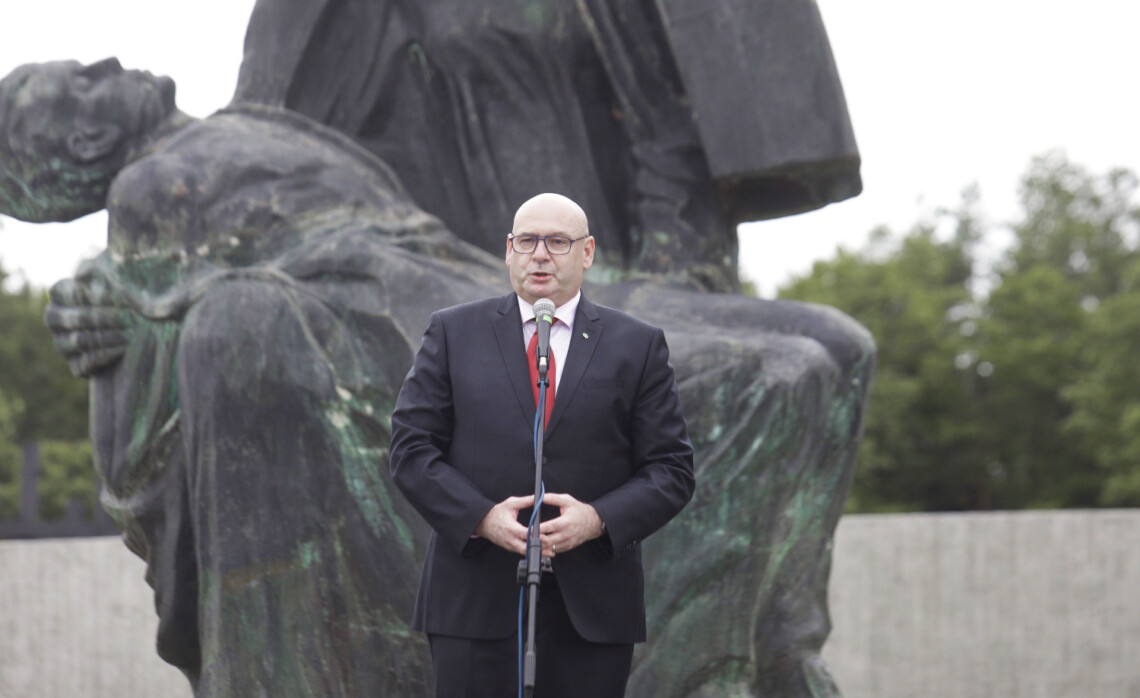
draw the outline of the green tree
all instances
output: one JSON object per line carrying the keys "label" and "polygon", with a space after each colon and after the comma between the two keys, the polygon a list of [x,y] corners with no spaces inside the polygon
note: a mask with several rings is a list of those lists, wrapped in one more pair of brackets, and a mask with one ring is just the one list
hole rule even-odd
{"label": "green tree", "polygon": [[[973,382],[963,376],[960,357],[969,352],[968,324],[974,313],[969,283],[973,276],[972,249],[980,233],[974,192],[968,192],[960,210],[916,226],[900,240],[884,228],[874,232],[869,246],[854,254],[841,249],[834,260],[817,263],[810,274],[780,289],[780,297],[828,304],[841,309],[864,324],[877,338],[879,357],[849,509],[860,511],[979,508],[987,505],[989,477],[983,463],[974,452],[978,420],[971,414]],[[949,242],[939,242],[936,229],[948,220],[955,228]]]}
{"label": "green tree", "polygon": [[14,293],[3,290],[7,274],[0,268],[0,388],[21,399],[25,408],[17,420],[14,438],[17,442],[33,441],[45,439],[80,440],[87,438],[87,382],[72,376],[65,361],[53,348],[53,339],[42,318],[48,301],[47,294],[26,284]]}
{"label": "green tree", "polygon": [[1140,226],[1136,176],[1121,168],[1097,177],[1055,152],[1032,160],[1021,185],[1022,217],[1009,227],[1013,240],[992,276],[980,273],[972,251],[983,232],[976,193],[967,190],[960,208],[919,224],[900,240],[883,229],[873,233],[870,245],[854,254],[841,249],[834,259],[816,264],[811,274],[781,289],[781,297],[826,303],[844,310],[872,330],[879,347],[878,365],[849,509],[860,511],[1109,506],[1140,506],[1140,369],[1132,358],[1140,342],[1140,263],[1136,247]]}
{"label": "green tree", "polygon": [[1092,299],[1102,299],[1123,290],[1125,273],[1136,256],[1136,227],[1138,223],[1138,210],[1136,202],[1137,178],[1133,172],[1122,168],[1113,169],[1104,176],[1091,175],[1085,168],[1068,161],[1063,153],[1053,152],[1033,159],[1022,181],[1020,198],[1024,214],[1024,219],[1013,226],[1015,241],[1009,252],[1005,277],[1041,264],[1061,271],[1075,282],[1083,295]]}
{"label": "green tree", "polygon": [[1069,401],[1063,397],[1064,388],[1080,376],[1079,357],[1088,315],[1082,308],[1080,286],[1057,268],[1041,263],[1002,274],[1001,285],[989,295],[986,314],[978,334],[978,353],[989,374],[981,400],[985,437],[994,475],[1002,482],[1003,498],[995,503],[1003,508],[1089,506],[1095,503],[1095,485],[1089,478],[1093,468],[1087,451],[1062,432],[1061,425],[1071,412]]}
{"label": "green tree", "polygon": [[[1093,506],[1129,501],[1125,494],[1107,495],[1108,479],[1114,478],[1113,492],[1123,493],[1129,476],[1127,440],[1121,433],[1121,417],[1127,421],[1128,401],[1120,389],[1126,385],[1127,369],[1118,364],[1138,345],[1128,333],[1130,301],[1135,284],[1128,272],[1136,267],[1140,209],[1135,202],[1137,178],[1127,170],[1115,169],[1102,176],[1094,175],[1055,152],[1033,159],[1020,187],[1024,217],[1011,227],[1015,237],[999,273],[999,285],[989,297],[982,352],[995,366],[989,399],[991,437],[1002,468],[1026,506]],[[1132,452],[1133,470],[1140,453]]]}
{"label": "green tree", "polygon": [[19,512],[21,451],[16,445],[14,439],[16,421],[23,408],[17,399],[0,388],[0,520],[8,520],[16,518]]}
{"label": "green tree", "polygon": [[71,375],[64,360],[53,350],[52,337],[42,319],[48,295],[27,285],[14,292],[5,289],[6,273],[0,268],[0,520],[18,517],[22,458],[21,444],[34,441],[40,444],[40,515],[50,519],[62,517],[71,499],[78,499],[89,515],[95,503],[95,478],[87,432],[88,387],[86,382]]}
{"label": "green tree", "polygon": [[48,520],[60,519],[64,517],[71,502],[77,502],[84,518],[91,518],[97,505],[97,479],[93,466],[91,447],[89,441],[60,441],[48,440],[40,443],[40,456],[41,472],[39,486],[39,513],[41,518]]}
{"label": "green tree", "polygon": [[1140,260],[1134,260],[1125,275],[1123,289],[1099,304],[1089,321],[1087,334],[1082,346],[1086,371],[1066,391],[1065,396],[1071,400],[1074,409],[1066,424],[1066,432],[1081,440],[1092,453],[1103,481],[1097,495],[1097,505],[1140,507],[1140,363],[1135,355],[1140,343]]}

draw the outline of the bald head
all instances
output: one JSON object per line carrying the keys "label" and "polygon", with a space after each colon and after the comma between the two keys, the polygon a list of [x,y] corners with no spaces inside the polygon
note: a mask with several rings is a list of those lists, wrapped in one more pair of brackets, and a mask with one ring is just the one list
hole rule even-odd
{"label": "bald head", "polygon": [[567,230],[574,233],[570,236],[576,238],[589,234],[586,214],[578,204],[566,196],[554,193],[542,193],[524,202],[516,212],[512,231],[515,235],[520,233],[520,223],[525,227],[529,221],[540,219],[561,221],[565,225]]}
{"label": "bald head", "polygon": [[[526,201],[516,212],[511,237],[506,244],[506,262],[510,271],[512,287],[521,298],[532,304],[539,298],[548,298],[560,307],[574,297],[581,287],[584,271],[592,266],[594,253],[594,240],[589,234],[586,215],[579,205],[570,199],[559,194],[545,193]],[[550,242],[552,238],[561,238],[562,245]],[[550,249],[552,245],[560,254],[552,254]],[[530,252],[516,252],[516,247]]]}

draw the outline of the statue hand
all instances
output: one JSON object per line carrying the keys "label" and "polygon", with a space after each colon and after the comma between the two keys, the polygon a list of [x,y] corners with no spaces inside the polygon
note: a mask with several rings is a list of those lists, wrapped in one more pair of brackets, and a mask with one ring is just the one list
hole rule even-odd
{"label": "statue hand", "polygon": [[79,377],[89,378],[98,371],[112,365],[121,358],[129,341],[129,330],[133,322],[133,313],[120,296],[86,264],[74,279],[65,279],[55,284],[50,291],[51,301],[45,313],[45,321],[54,336],[54,345],[67,361],[73,374]]}

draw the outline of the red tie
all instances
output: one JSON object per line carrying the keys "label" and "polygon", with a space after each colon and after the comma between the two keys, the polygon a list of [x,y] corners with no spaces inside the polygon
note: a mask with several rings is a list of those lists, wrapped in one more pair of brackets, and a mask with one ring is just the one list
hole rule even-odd
{"label": "red tie", "polygon": [[[532,391],[537,409],[539,398],[539,389],[538,385],[539,377],[537,365],[537,332],[532,336],[528,346],[527,352]],[[545,411],[545,425],[549,425],[551,411],[553,406],[555,394],[556,368],[554,352],[550,351],[547,376],[549,384],[546,396]]]}

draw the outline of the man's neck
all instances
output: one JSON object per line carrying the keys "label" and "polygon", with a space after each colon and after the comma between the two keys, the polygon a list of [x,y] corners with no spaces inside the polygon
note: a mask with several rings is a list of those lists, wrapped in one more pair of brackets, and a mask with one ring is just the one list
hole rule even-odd
{"label": "man's neck", "polygon": [[[576,311],[582,297],[581,289],[569,300],[565,303],[556,307],[555,317],[569,327],[573,328]],[[520,315],[524,323],[534,318],[533,304],[529,303],[524,299],[516,294],[520,310]]]}

